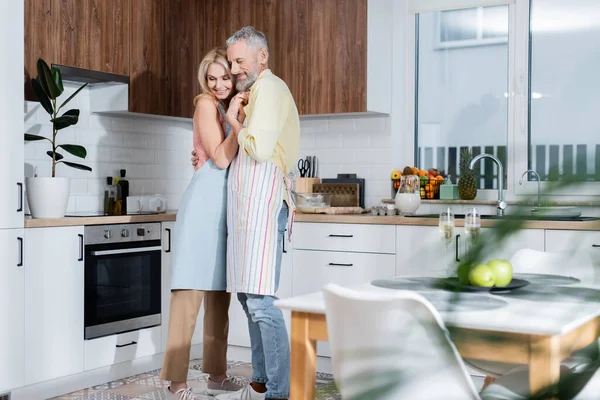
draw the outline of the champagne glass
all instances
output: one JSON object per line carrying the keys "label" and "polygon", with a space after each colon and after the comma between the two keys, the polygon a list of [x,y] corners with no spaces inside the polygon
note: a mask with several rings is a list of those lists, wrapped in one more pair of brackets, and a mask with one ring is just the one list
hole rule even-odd
{"label": "champagne glass", "polygon": [[448,269],[448,263],[447,256],[448,248],[452,242],[454,235],[455,221],[455,217],[449,207],[440,213],[439,218],[439,228],[440,236],[445,247],[445,255],[444,259],[445,263],[445,272],[447,276],[449,272]]}
{"label": "champagne glass", "polygon": [[475,207],[469,209],[465,217],[465,232],[467,240],[467,246],[468,252],[478,239],[480,234],[481,225],[480,218],[480,214]]}

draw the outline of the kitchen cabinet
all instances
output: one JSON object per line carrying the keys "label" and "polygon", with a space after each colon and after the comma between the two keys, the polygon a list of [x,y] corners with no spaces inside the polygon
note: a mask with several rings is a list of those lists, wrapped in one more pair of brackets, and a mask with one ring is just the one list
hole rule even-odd
{"label": "kitchen cabinet", "polygon": [[[446,268],[444,262],[446,256],[448,270],[452,270],[455,266],[456,245],[455,238],[446,251],[437,226],[415,226],[401,225],[396,227],[396,267],[395,272],[397,276],[426,276],[439,277],[446,276]],[[460,234],[462,228],[455,228],[455,234]]]}
{"label": "kitchen cabinet", "polygon": [[[164,222],[161,224],[162,232],[161,236],[162,244],[162,257],[161,261],[162,270],[161,283],[162,287],[161,300],[161,309],[162,351],[166,350],[168,338],[168,329],[170,310],[171,286],[172,262],[173,249],[175,245],[173,240],[174,234],[175,222]],[[203,340],[203,304],[197,317],[196,327],[192,339],[192,345],[200,344]]]}
{"label": "kitchen cabinet", "polygon": [[15,39],[23,35],[23,2],[14,1],[3,5],[0,15],[0,46],[4,60],[11,60],[0,63],[0,121],[2,121],[2,135],[3,153],[0,159],[0,219],[0,229],[15,228],[22,228],[24,223],[23,206],[24,200],[23,195],[24,171],[23,167],[24,155],[23,135],[24,130],[23,107],[23,90],[20,82],[17,78],[23,70],[23,42]]}
{"label": "kitchen cabinet", "polygon": [[[594,274],[593,279],[596,284],[600,283],[600,231],[581,231],[559,230],[545,230],[546,247],[547,251],[556,252],[582,252],[588,254],[594,266]],[[579,275],[571,272],[573,276]],[[564,272],[569,274],[569,271]]]}
{"label": "kitchen cabinet", "polygon": [[[447,276],[448,273],[453,275],[458,262],[467,250],[465,238],[465,232],[463,227],[456,227],[454,238],[446,253],[437,226],[414,226],[402,225],[396,227],[396,276],[431,276],[440,277]],[[528,248],[544,252],[544,231],[539,229],[523,229],[509,238],[504,242],[485,255],[485,259],[501,258],[510,259],[518,250]],[[446,257],[448,268],[444,267],[444,257]],[[491,228],[482,228],[483,233]]]}
{"label": "kitchen cabinet", "polygon": [[[269,41],[270,53],[269,65],[273,73],[286,82],[295,100],[300,115],[363,112],[367,110],[367,0],[351,0],[343,2],[332,0],[309,0],[295,1],[279,0],[259,2],[248,0],[210,0],[213,18],[204,37],[206,51],[214,45],[223,44],[232,33],[243,26],[250,25],[265,33]],[[378,63],[391,52],[388,48],[384,53],[371,55],[378,58]],[[386,25],[372,25],[372,29],[377,30]],[[391,41],[391,24],[387,32]],[[372,111],[390,112],[385,110],[372,109]],[[374,83],[373,89],[378,90]]]}
{"label": "kitchen cabinet", "polygon": [[112,335],[85,341],[85,372],[94,369],[153,355],[161,352],[161,326],[154,326],[156,327],[146,328],[124,333]]}
{"label": "kitchen cabinet", "polygon": [[396,253],[395,246],[395,227],[391,225],[347,224],[321,223],[299,223],[297,228],[294,232],[294,249],[299,249],[358,252],[392,254]]}
{"label": "kitchen cabinet", "polygon": [[[232,296],[229,312],[230,325],[229,330],[229,344],[235,346],[250,347],[250,339],[247,318],[235,293]],[[284,250],[282,257],[281,271],[279,285],[276,295],[279,298],[286,298],[292,296],[293,264],[293,243],[288,242],[289,232],[286,228],[284,242]],[[291,331],[291,312],[288,310],[282,310],[289,335]]]}
{"label": "kitchen cabinet", "polygon": [[166,351],[168,336],[168,326],[170,311],[170,306],[172,259],[173,233],[175,222],[163,222],[161,225],[162,254],[161,263],[162,270],[161,281],[162,290],[161,291],[161,317],[162,339],[162,351]]}
{"label": "kitchen cabinet", "polygon": [[[42,58],[49,64],[57,64],[123,75],[129,75],[130,14],[138,9],[133,8],[133,0],[25,0],[25,79],[34,78],[38,75],[36,65],[38,58]],[[36,100],[32,93],[28,93],[27,100]]]}
{"label": "kitchen cabinet", "polygon": [[[393,7],[392,0],[307,0],[297,1],[279,0],[265,1],[243,0],[82,0],[49,0],[43,1],[25,0],[25,79],[36,76],[35,62],[41,57],[49,62],[130,76],[129,112],[189,118],[193,115],[192,99],[201,91],[197,79],[197,70],[203,56],[212,48],[225,45],[225,39],[242,26],[251,25],[264,32],[269,40],[270,54],[269,65],[273,72],[285,81],[295,99],[300,115],[347,113],[371,111],[389,113],[391,106],[391,86],[380,82],[391,80]],[[28,89],[26,99],[35,100],[33,94]]]}
{"label": "kitchen cabinet", "polygon": [[209,50],[218,45],[225,45],[224,41],[211,41],[208,36],[214,27],[210,18],[214,19],[210,1],[182,0],[136,0],[131,19],[130,90],[130,98],[129,111],[139,113],[188,118],[192,118],[194,110],[193,98],[201,92],[197,77],[198,67],[203,57]]}
{"label": "kitchen cabinet", "polygon": [[[297,223],[294,226],[294,237],[292,291],[295,296],[321,291],[326,284],[333,283],[345,286],[359,285],[377,279],[390,278],[395,275],[396,256],[395,241],[395,226],[352,224]],[[328,343],[317,343],[317,355],[326,357],[330,356]]]}
{"label": "kitchen cabinet", "polygon": [[24,350],[24,274],[22,245],[23,247],[23,229],[0,229],[0,343],[0,393],[23,386],[24,374],[24,362],[23,358]]}
{"label": "kitchen cabinet", "polygon": [[84,368],[84,275],[83,226],[28,229],[25,233],[24,250],[25,294],[25,328],[24,343],[25,385],[31,384],[83,372]]}

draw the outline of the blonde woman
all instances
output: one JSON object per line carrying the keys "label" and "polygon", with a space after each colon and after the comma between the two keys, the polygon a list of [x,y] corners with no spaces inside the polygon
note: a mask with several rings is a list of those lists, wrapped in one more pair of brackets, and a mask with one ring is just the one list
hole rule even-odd
{"label": "blonde woman", "polygon": [[203,372],[210,374],[207,384],[207,393],[213,395],[238,390],[242,387],[242,383],[226,375],[227,366],[226,357],[229,322],[228,317],[230,294],[226,292],[226,247],[227,237],[226,210],[228,167],[238,150],[237,138],[225,120],[226,110],[234,93],[234,79],[230,71],[224,48],[215,48],[206,55],[199,66],[198,79],[203,92],[194,99],[195,109],[193,120],[193,144],[199,159],[192,179],[182,198],[173,233],[173,262],[168,342],[160,379],[170,381],[168,399],[191,400],[196,398],[187,384],[191,342],[201,302],[204,300],[204,310]]}

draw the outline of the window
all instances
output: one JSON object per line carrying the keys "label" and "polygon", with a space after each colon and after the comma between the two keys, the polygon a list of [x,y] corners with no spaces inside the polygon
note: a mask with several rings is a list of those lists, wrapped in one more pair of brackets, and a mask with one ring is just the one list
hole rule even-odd
{"label": "window", "polygon": [[[460,176],[460,161],[461,149],[468,148],[475,155],[481,153],[493,154],[502,161],[505,175],[509,168],[507,164],[508,125],[508,75],[509,50],[504,36],[502,45],[440,49],[436,43],[436,18],[441,17],[439,12],[428,12],[417,15],[417,65],[415,121],[416,163],[420,169],[436,168],[446,175],[450,175],[453,182]],[[508,7],[504,6],[441,11],[442,24],[445,36],[440,37],[454,43],[461,41],[482,41],[496,39],[508,31]],[[480,190],[497,188],[497,168],[490,159],[481,161],[475,168]],[[469,22],[476,16],[476,23]]]}
{"label": "window", "polygon": [[506,43],[508,39],[508,6],[494,6],[470,8],[465,9],[442,11],[437,14],[438,28],[437,48],[447,48],[484,45],[491,44]]}
{"label": "window", "polygon": [[600,7],[598,0],[531,0],[530,24],[529,29],[531,47],[529,65],[530,74],[529,85],[530,106],[529,110],[528,161],[527,168],[537,170],[541,180],[576,179],[588,181],[600,181],[600,120],[598,116],[600,109],[600,75],[598,71],[600,60]]}

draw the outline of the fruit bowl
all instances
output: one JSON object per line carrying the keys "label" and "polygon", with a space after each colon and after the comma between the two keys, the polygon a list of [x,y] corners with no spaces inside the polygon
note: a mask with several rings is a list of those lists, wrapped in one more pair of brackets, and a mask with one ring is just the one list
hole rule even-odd
{"label": "fruit bowl", "polygon": [[490,287],[486,287],[470,285],[466,285],[460,282],[457,277],[452,277],[448,278],[445,278],[444,281],[447,285],[460,291],[477,292],[487,292],[495,294],[503,293],[507,293],[512,291],[529,285],[531,283],[528,281],[523,279],[513,278],[510,283],[505,286],[498,287],[494,286]]}

